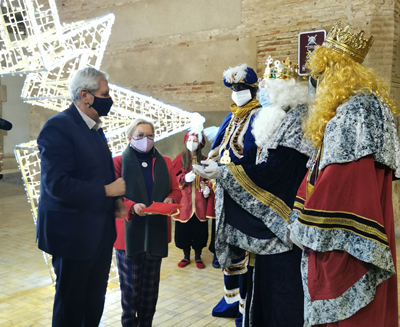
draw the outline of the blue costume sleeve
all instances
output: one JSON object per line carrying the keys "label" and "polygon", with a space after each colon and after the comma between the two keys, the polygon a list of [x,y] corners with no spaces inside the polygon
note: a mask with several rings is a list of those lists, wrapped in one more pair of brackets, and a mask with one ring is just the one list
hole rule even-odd
{"label": "blue costume sleeve", "polygon": [[254,119],[257,117],[257,113],[256,113],[251,116],[249,126],[245,134],[243,148],[243,156],[246,156],[248,150],[249,151],[255,144],[255,138],[252,132],[252,128]]}
{"label": "blue costume sleeve", "polygon": [[232,116],[232,112],[229,112],[220,126],[220,127],[215,138],[213,143],[211,147],[211,150],[220,145],[224,137],[225,132],[227,127],[228,126]]}

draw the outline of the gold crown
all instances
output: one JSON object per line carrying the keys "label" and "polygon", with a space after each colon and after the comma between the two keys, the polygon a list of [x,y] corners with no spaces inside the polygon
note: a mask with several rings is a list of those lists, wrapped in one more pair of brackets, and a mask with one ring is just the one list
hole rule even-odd
{"label": "gold crown", "polygon": [[364,31],[361,30],[358,34],[351,33],[351,27],[348,25],[343,28],[341,26],[341,21],[335,23],[330,31],[327,36],[322,46],[324,47],[333,49],[335,51],[349,55],[354,61],[361,64],[364,60],[373,43],[373,39],[372,35],[369,39],[364,39]]}
{"label": "gold crown", "polygon": [[292,78],[296,78],[298,75],[298,66],[292,63],[289,58],[283,61],[275,60],[275,61],[269,56],[265,63],[266,65],[264,74],[264,78],[271,79],[279,79],[288,80]]}

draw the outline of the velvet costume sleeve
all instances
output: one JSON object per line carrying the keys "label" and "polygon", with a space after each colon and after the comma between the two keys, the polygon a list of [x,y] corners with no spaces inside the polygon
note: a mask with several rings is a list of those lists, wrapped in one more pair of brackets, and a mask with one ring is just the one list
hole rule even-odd
{"label": "velvet costume sleeve", "polygon": [[[113,158],[113,159],[115,170],[116,177],[117,179],[121,177],[122,177],[122,156],[117,156]],[[125,206],[127,210],[127,214],[126,219],[128,220],[129,217],[132,213],[133,207],[136,203],[135,202],[130,200],[125,197],[123,197],[123,199]]]}
{"label": "velvet costume sleeve", "polygon": [[[292,247],[292,243],[289,238],[287,227],[289,223],[289,215],[291,211],[297,190],[306,172],[306,164],[308,157],[291,148],[279,146],[277,149],[271,150],[267,162],[256,164],[245,163],[246,159],[220,167],[221,176],[218,180],[218,187],[216,193],[217,206],[224,206],[226,214],[222,213],[218,220],[216,239],[216,248],[219,261],[222,267],[228,267],[232,259],[236,259],[235,251],[232,246],[258,254],[271,254],[289,251]],[[254,154],[254,148],[248,155]],[[236,251],[238,257],[242,254]]]}
{"label": "velvet costume sleeve", "polygon": [[210,190],[210,194],[208,198],[206,212],[206,217],[210,219],[215,219],[216,214],[215,213],[215,193],[214,193],[212,185],[209,186]]}
{"label": "velvet costume sleeve", "polygon": [[229,112],[222,123],[221,124],[212,145],[211,144],[211,149],[215,149],[215,148],[219,147],[223,139],[225,132],[226,129],[230,121],[232,116],[232,112]]}
{"label": "velvet costume sleeve", "polygon": [[182,197],[178,182],[175,173],[172,163],[170,158],[166,156],[163,156],[167,165],[167,166],[169,173],[170,188],[168,196],[169,197],[173,199],[174,203],[180,203],[181,197]]}
{"label": "velvet costume sleeve", "polygon": [[175,175],[177,176],[181,173],[182,163],[182,158],[183,152],[182,152],[172,161],[172,165],[174,169]]}
{"label": "velvet costume sleeve", "polygon": [[40,153],[42,177],[43,182],[42,185],[46,190],[50,196],[58,200],[76,204],[80,206],[95,207],[99,207],[103,205],[106,199],[105,187],[100,183],[89,182],[72,176],[75,169],[75,157],[73,144],[64,130],[54,125],[54,120],[50,120],[43,128],[37,140]]}
{"label": "velvet costume sleeve", "polygon": [[252,132],[252,128],[254,120],[255,119],[256,119],[259,109],[253,109],[248,126],[248,127],[245,134],[243,142],[243,157],[245,157],[246,156],[248,151],[254,147],[255,143],[255,138]]}
{"label": "velvet costume sleeve", "polygon": [[185,176],[188,172],[184,169],[182,168],[176,178],[177,178],[177,181],[180,189],[183,189],[187,184],[185,180]]}

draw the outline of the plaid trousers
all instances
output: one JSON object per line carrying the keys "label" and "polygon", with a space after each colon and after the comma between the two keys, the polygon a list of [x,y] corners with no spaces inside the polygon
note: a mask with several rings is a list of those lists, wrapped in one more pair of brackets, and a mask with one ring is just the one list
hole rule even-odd
{"label": "plaid trousers", "polygon": [[161,259],[151,259],[147,258],[146,253],[142,253],[129,257],[125,255],[125,251],[121,250],[115,249],[118,269],[121,293],[122,315],[121,322],[123,327],[151,327],[153,318],[155,311],[158,298],[159,285],[160,277]]}

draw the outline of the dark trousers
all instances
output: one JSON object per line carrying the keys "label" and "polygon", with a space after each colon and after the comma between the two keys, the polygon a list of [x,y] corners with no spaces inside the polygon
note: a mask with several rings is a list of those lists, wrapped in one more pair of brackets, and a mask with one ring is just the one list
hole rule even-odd
{"label": "dark trousers", "polygon": [[302,252],[297,246],[293,246],[292,250],[284,253],[269,255],[257,255],[256,257],[253,277],[253,290],[249,320],[252,326],[291,327],[302,327],[304,323],[303,313],[304,309],[304,296],[301,279],[300,264]]}
{"label": "dark trousers", "polygon": [[202,222],[194,214],[189,221],[183,223],[179,221],[175,221],[175,243],[178,248],[185,250],[190,250],[191,246],[195,251],[201,251],[207,245],[208,235],[208,221]]}
{"label": "dark trousers", "polygon": [[96,257],[85,261],[69,260],[55,256],[52,257],[52,262],[56,276],[56,291],[54,301],[52,327],[96,327],[99,325],[103,311],[112,255],[112,245],[102,248]]}
{"label": "dark trousers", "polygon": [[122,315],[121,322],[123,327],[151,327],[156,308],[158,298],[161,263],[162,259],[149,259],[145,252],[129,257],[125,255],[125,251],[116,249],[116,255],[119,277],[121,293]]}
{"label": "dark trousers", "polygon": [[249,316],[250,318],[250,312],[251,302],[253,294],[253,273],[254,267],[249,265],[248,264],[247,280],[247,292],[245,300],[245,312],[243,324],[244,327],[249,327],[250,325],[250,321]]}
{"label": "dark trousers", "polygon": [[209,246],[209,251],[215,254],[215,235],[216,223],[216,219],[211,219],[212,223],[211,230],[211,238]]}

